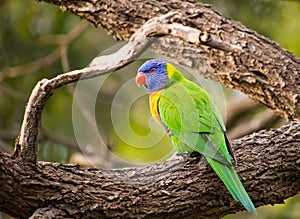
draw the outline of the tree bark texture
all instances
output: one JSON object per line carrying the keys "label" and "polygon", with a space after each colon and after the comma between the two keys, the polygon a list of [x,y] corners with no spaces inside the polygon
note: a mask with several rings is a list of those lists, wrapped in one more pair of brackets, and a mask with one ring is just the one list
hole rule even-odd
{"label": "tree bark texture", "polygon": [[[178,156],[167,161],[146,167],[115,170],[108,170],[92,168],[82,168],[76,165],[66,165],[55,163],[41,162],[35,163],[36,154],[38,126],[43,107],[55,88],[81,79],[82,73],[87,72],[86,78],[98,76],[106,67],[98,64],[106,58],[100,57],[93,60],[93,66],[59,75],[52,79],[45,79],[38,83],[28,103],[20,136],[17,142],[16,153],[14,158],[0,151],[0,210],[18,218],[161,218],[217,218],[244,209],[239,203],[235,202],[220,180],[204,161],[195,165],[187,155]],[[58,5],[63,10],[69,10],[96,25],[104,28],[118,39],[127,40],[143,24],[151,18],[173,10],[180,12],[169,23],[181,23],[187,27],[199,30],[204,35],[198,35],[202,43],[197,45],[168,37],[163,37],[153,46],[154,50],[171,58],[176,62],[189,66],[203,73],[206,77],[216,79],[230,87],[239,89],[253,98],[265,104],[287,119],[296,120],[300,118],[299,101],[299,76],[300,62],[298,58],[281,48],[275,43],[235,22],[223,17],[205,5],[181,1],[145,1],[137,0],[131,1],[121,0],[83,1],[43,0]],[[299,152],[300,138],[300,122],[294,122],[276,130],[262,131],[231,142],[238,161],[236,169],[255,206],[279,203],[300,192],[300,156]],[[119,57],[116,68],[120,68],[140,52],[136,51],[126,57]],[[214,46],[214,42],[221,42],[226,47]],[[227,48],[242,48],[236,51]]]}
{"label": "tree bark texture", "polygon": [[149,19],[166,13],[170,11],[179,11],[182,15],[179,19],[175,21],[200,30],[209,34],[209,36],[214,37],[231,44],[240,46],[242,49],[242,53],[237,53],[216,49],[204,45],[197,47],[183,42],[177,39],[167,38],[161,39],[158,43],[153,46],[154,51],[169,57],[176,63],[185,65],[197,70],[207,78],[216,79],[228,86],[239,90],[246,94],[250,97],[264,104],[288,120],[300,119],[300,91],[299,87],[300,81],[299,71],[300,67],[300,59],[282,48],[276,43],[264,37],[240,24],[225,17],[212,10],[208,6],[201,3],[193,3],[189,1],[177,1],[169,0],[163,1],[155,0],[151,1],[137,0],[120,0],[114,1],[110,0],[92,1],[70,0],[72,1],[54,0],[41,0],[58,6],[65,11],[67,10],[91,22],[96,26],[101,26],[117,39],[124,40],[128,40],[133,33],[143,24]]}
{"label": "tree bark texture", "polygon": [[[202,160],[197,164],[190,163],[186,155],[178,156],[164,162],[145,167],[114,170],[107,170],[92,168],[82,168],[76,165],[65,165],[57,163],[40,162],[36,165],[27,162],[21,163],[16,159],[12,159],[6,154],[0,153],[0,210],[6,212],[15,217],[22,218],[50,218],[137,218],[219,218],[227,214],[242,210],[244,208],[232,198],[221,181],[206,163]],[[296,122],[290,125],[282,127],[278,130],[262,131],[232,142],[233,149],[238,159],[237,172],[256,207],[268,204],[283,203],[283,200],[296,194],[300,191],[300,156],[299,152],[300,134],[300,123]]]}

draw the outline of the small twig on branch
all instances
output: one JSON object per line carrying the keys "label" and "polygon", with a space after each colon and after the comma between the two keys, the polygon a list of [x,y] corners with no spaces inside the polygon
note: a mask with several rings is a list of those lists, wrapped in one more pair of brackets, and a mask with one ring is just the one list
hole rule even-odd
{"label": "small twig on branch", "polygon": [[18,134],[17,132],[4,130],[0,129],[0,138],[3,139],[8,139],[12,140],[15,139]]}
{"label": "small twig on branch", "polygon": [[83,33],[86,29],[88,25],[89,24],[85,21],[81,21],[80,23],[73,28],[70,32],[66,34],[50,35],[42,36],[39,40],[40,43],[45,44],[52,44],[63,45],[67,45],[71,43]]}
{"label": "small twig on branch", "polygon": [[65,55],[67,50],[69,46],[87,27],[88,23],[82,22],[74,28],[70,33],[61,35],[57,35],[45,36],[40,39],[40,42],[44,44],[58,44],[59,46],[52,52],[46,56],[38,59],[26,64],[7,68],[8,67],[4,67],[0,72],[0,81],[3,81],[4,78],[12,78],[17,77],[21,75],[30,73],[35,72],[42,68],[49,66],[55,62],[60,58],[62,61],[62,65],[65,70],[66,68],[66,59]]}
{"label": "small twig on branch", "polygon": [[8,95],[13,98],[21,101],[24,102],[27,100],[27,96],[25,94],[2,82],[0,82],[0,90]]}
{"label": "small twig on branch", "polygon": [[13,78],[29,73],[37,71],[42,68],[45,67],[46,67],[52,64],[57,60],[59,59],[60,52],[60,48],[56,48],[55,50],[46,56],[38,59],[26,64],[12,67],[4,67],[0,72],[0,81],[3,81],[4,78]]}
{"label": "small twig on branch", "polygon": [[[201,31],[175,23],[170,23],[174,17],[179,13],[175,12],[171,12],[165,15],[151,19],[144,24],[131,38],[128,43],[115,53],[108,55],[97,57],[91,62],[90,66],[79,70],[75,70],[58,76],[49,80],[48,79],[44,79],[39,82],[33,90],[26,108],[22,126],[19,137],[16,142],[16,147],[14,157],[18,157],[22,160],[34,163],[36,162],[37,138],[39,121],[40,123],[41,114],[46,102],[51,95],[53,90],[70,83],[85,79],[91,78],[111,72],[124,66],[131,62],[146,49],[150,46],[154,39],[148,36],[168,35],[179,38],[187,42],[197,45],[201,44],[204,38],[203,37]],[[212,42],[212,39],[206,38],[210,40],[204,42],[207,43]]]}
{"label": "small twig on branch", "polygon": [[44,140],[50,141],[55,143],[60,144],[71,149],[76,151],[80,151],[80,149],[76,141],[72,139],[64,137],[60,137],[55,134],[49,132],[44,130],[41,130],[40,138]]}
{"label": "small twig on branch", "polygon": [[[67,136],[61,137],[60,137],[41,128],[39,137],[40,137],[41,140],[48,141],[55,143],[60,144],[67,148],[72,149],[70,150],[80,151],[80,149],[76,141],[66,137]],[[7,140],[12,141],[18,136],[18,132],[14,131],[1,130],[0,128],[0,139],[7,145],[9,144],[5,143]],[[13,148],[12,148],[8,151],[12,152]],[[1,142],[0,142],[1,145],[3,143]]]}
{"label": "small twig on branch", "polygon": [[2,139],[0,137],[0,151],[6,152],[7,153],[11,153],[13,150],[13,148],[9,145]]}

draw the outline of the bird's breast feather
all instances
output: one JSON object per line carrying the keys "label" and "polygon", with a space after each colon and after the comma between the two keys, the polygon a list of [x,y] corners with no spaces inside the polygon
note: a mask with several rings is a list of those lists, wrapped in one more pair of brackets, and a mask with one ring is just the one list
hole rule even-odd
{"label": "bird's breast feather", "polygon": [[159,123],[161,123],[161,121],[159,113],[158,105],[162,90],[154,92],[153,92],[149,94],[150,111],[155,120]]}

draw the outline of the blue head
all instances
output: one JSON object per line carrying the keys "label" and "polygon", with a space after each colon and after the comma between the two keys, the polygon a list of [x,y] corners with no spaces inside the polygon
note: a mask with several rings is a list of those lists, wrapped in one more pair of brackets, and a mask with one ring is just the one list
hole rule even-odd
{"label": "blue head", "polygon": [[150,60],[146,62],[138,69],[138,73],[136,77],[136,82],[138,85],[142,85],[146,88],[149,93],[152,92],[160,90],[166,88],[169,80],[169,78],[167,70],[167,65],[168,65],[165,61],[159,60]]}

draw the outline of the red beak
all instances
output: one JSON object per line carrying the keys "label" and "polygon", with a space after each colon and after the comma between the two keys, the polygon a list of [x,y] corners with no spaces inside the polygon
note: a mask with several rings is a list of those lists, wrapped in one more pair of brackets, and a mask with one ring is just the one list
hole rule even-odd
{"label": "red beak", "polygon": [[135,79],[136,80],[136,84],[139,85],[145,85],[146,83],[146,78],[145,74],[138,72]]}

